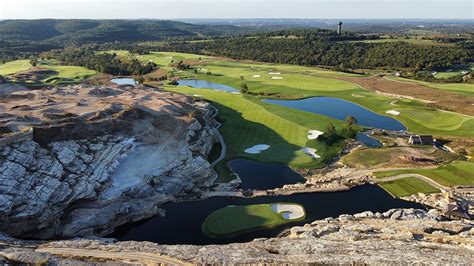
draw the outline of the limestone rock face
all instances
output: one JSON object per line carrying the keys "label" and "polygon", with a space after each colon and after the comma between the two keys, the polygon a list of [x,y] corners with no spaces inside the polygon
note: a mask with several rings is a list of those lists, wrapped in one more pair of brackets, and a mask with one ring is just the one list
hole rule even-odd
{"label": "limestone rock face", "polygon": [[[144,87],[122,89],[118,87],[112,89],[91,87],[81,85],[34,92],[35,97],[12,97],[0,102],[1,107],[10,117],[23,116],[32,119],[4,120],[0,121],[1,126],[9,129],[14,133],[7,136],[0,136],[0,231],[16,236],[50,239],[51,238],[110,234],[116,226],[152,216],[160,212],[160,205],[192,190],[202,189],[213,174],[209,162],[205,159],[218,138],[212,111],[209,104],[192,100],[184,96]],[[25,111],[15,107],[20,105],[32,106]],[[31,135],[24,134],[26,127],[33,127]],[[92,93],[98,90],[105,92],[100,94]]]}
{"label": "limestone rock face", "polygon": [[[462,220],[453,221],[445,220],[434,211],[407,209],[395,209],[383,214],[366,212],[353,215],[347,215],[315,221],[309,224],[292,228],[278,238],[260,239],[245,243],[197,246],[193,245],[160,245],[155,243],[131,241],[117,242],[112,239],[79,239],[42,242],[22,241],[0,234],[0,243],[3,249],[0,253],[0,258],[12,259],[26,263],[45,262],[45,256],[50,264],[64,264],[71,260],[87,260],[89,264],[108,263],[118,264],[132,260],[141,264],[180,263],[224,265],[245,264],[333,264],[352,265],[356,264],[381,265],[410,265],[414,264],[445,265],[472,265],[474,261],[473,245],[474,231],[472,221]],[[399,220],[389,218],[396,212]]]}

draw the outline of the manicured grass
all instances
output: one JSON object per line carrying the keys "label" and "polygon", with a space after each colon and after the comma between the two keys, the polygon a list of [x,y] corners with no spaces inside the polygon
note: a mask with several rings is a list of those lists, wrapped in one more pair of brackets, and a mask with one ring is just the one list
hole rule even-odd
{"label": "manicured grass", "polygon": [[[167,86],[168,90],[194,95],[201,95],[206,99],[212,102],[219,110],[218,118],[222,123],[220,130],[227,144],[227,157],[244,157],[266,162],[283,163],[297,167],[308,166],[319,166],[326,160],[331,158],[342,149],[343,142],[328,146],[325,142],[307,139],[307,130],[312,129],[324,131],[328,123],[333,123],[339,128],[343,126],[342,122],[326,117],[261,102],[258,98],[237,94],[215,91],[208,89],[196,89],[185,87],[179,87]],[[267,144],[272,146],[267,150],[255,155],[245,153],[244,150],[258,144]],[[301,151],[302,146],[316,148],[321,158],[317,159],[312,158]]]}
{"label": "manicured grass", "polygon": [[401,179],[398,180],[390,181],[379,184],[380,186],[391,194],[396,197],[402,197],[407,196],[418,193],[426,193],[424,194],[433,193],[437,193],[441,191],[433,187],[429,184],[421,180],[414,177],[409,177]]}
{"label": "manicured grass", "polygon": [[27,70],[32,67],[29,60],[17,60],[13,61],[7,62],[4,64],[0,64],[0,75],[6,76],[7,75],[13,74],[22,71]]}
{"label": "manicured grass", "polygon": [[[270,204],[256,204],[258,205],[228,206],[212,213],[207,217],[202,226],[202,231],[207,235],[213,237],[222,237],[236,235],[240,233],[246,232],[259,229],[270,228],[285,224],[296,220],[287,220],[279,214],[272,211]],[[303,217],[295,221],[305,219]]]}
{"label": "manicured grass", "polygon": [[381,178],[399,175],[402,174],[418,174],[423,175],[444,186],[469,185],[474,185],[474,163],[465,161],[457,161],[452,163],[439,167],[435,169],[420,169],[400,170],[392,171],[376,172],[375,174],[377,178]]}
{"label": "manicured grass", "polygon": [[90,70],[84,67],[74,66],[70,66],[48,65],[42,65],[42,67],[50,69],[59,73],[49,77],[43,80],[44,83],[77,83],[98,73],[94,70]]}

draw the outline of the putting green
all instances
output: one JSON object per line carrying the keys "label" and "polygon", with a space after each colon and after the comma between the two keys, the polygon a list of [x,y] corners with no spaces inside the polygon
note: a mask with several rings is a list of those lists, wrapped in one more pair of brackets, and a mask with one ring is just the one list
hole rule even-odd
{"label": "putting green", "polygon": [[[288,220],[283,217],[283,213],[277,213],[272,208],[272,204],[255,204],[257,205],[228,206],[211,213],[202,224],[202,231],[207,235],[213,237],[223,237],[236,235],[242,233],[260,229],[266,229],[293,222],[304,220],[305,214],[300,218]],[[300,209],[304,214],[304,210],[302,206],[294,203],[280,203],[285,205]]]}

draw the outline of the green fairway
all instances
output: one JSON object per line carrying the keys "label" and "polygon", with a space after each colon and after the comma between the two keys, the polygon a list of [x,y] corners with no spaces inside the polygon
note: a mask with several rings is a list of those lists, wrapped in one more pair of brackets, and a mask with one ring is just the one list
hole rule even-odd
{"label": "green fairway", "polygon": [[32,67],[29,60],[18,60],[14,61],[11,61],[4,64],[0,64],[0,75],[6,76],[7,75],[13,74],[22,71],[27,70]]}
{"label": "green fairway", "polygon": [[433,187],[429,184],[425,182],[414,177],[410,177],[397,180],[385,182],[379,184],[380,186],[391,194],[396,197],[400,197],[409,196],[413,194],[420,193],[426,193],[424,194],[433,193],[437,193],[441,191]]}
{"label": "green fairway", "polygon": [[[297,167],[306,166],[318,166],[338,153],[342,149],[343,143],[338,143],[330,147],[325,142],[307,139],[307,131],[311,129],[324,131],[328,123],[333,123],[339,128],[343,126],[342,122],[326,117],[261,102],[258,98],[206,89],[196,89],[185,87],[179,87],[167,86],[168,90],[194,95],[199,95],[212,102],[219,110],[218,120],[222,122],[221,132],[227,144],[227,157],[245,157],[267,162],[283,163]],[[244,150],[258,144],[266,144],[271,145],[269,149],[258,154],[246,154]],[[303,153],[302,147],[316,148],[321,158],[315,159]]]}
{"label": "green fairway", "polygon": [[70,66],[48,65],[42,65],[42,67],[55,71],[59,74],[53,75],[43,80],[44,83],[80,83],[84,79],[88,78],[98,73],[94,70],[90,70],[84,67],[74,66]]}
{"label": "green fairway", "polygon": [[400,170],[390,171],[376,172],[375,174],[377,178],[381,178],[399,175],[402,174],[418,174],[423,175],[429,178],[442,185],[447,187],[459,185],[474,185],[474,162],[457,161],[452,163],[439,167],[435,169],[420,169]]}
{"label": "green fairway", "polygon": [[[221,237],[237,235],[237,234],[254,230],[274,227],[295,221],[299,221],[304,219],[304,217],[293,220],[287,220],[283,218],[281,214],[273,211],[270,204],[256,204],[258,205],[228,206],[218,210],[210,214],[206,219],[202,225],[202,231],[207,235],[213,237]],[[297,205],[298,204],[286,203],[285,204]]]}

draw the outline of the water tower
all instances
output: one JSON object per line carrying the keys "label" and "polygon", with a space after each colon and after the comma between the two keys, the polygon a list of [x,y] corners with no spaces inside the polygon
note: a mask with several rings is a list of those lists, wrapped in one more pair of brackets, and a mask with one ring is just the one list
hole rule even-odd
{"label": "water tower", "polygon": [[340,22],[338,23],[337,34],[339,34],[339,36],[342,32],[342,24],[344,23]]}

